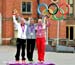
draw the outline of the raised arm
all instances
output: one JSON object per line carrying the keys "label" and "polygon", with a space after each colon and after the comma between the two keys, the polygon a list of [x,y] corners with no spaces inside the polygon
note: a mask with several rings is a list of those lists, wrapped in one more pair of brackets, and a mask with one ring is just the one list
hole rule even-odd
{"label": "raised arm", "polygon": [[31,20],[30,16],[27,22],[27,24],[30,24],[30,18]]}
{"label": "raised arm", "polygon": [[42,17],[43,25],[43,29],[46,29],[46,17]]}
{"label": "raised arm", "polygon": [[18,15],[18,13],[16,9],[14,9],[13,12],[13,21],[16,27],[18,24],[19,24],[16,19],[16,15]]}
{"label": "raised arm", "polygon": [[18,25],[19,24],[16,19],[16,15],[14,13],[13,17],[13,21],[15,25]]}
{"label": "raised arm", "polygon": [[28,20],[27,22],[26,20],[26,24],[29,25],[30,24],[30,20],[33,18],[29,17]]}
{"label": "raised arm", "polygon": [[49,18],[44,17],[46,18],[44,18],[44,23],[46,27],[49,27],[50,26],[50,22]]}

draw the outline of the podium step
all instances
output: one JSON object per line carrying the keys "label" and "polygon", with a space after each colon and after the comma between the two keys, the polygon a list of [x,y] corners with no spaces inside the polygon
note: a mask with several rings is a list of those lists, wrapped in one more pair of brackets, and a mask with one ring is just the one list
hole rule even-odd
{"label": "podium step", "polygon": [[56,65],[53,63],[7,63],[7,65]]}

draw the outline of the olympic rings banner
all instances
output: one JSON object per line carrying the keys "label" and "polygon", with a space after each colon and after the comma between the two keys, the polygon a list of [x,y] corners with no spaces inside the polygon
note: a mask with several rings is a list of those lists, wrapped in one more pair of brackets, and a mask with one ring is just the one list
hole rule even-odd
{"label": "olympic rings banner", "polygon": [[[55,20],[60,20],[64,19],[64,15],[67,15],[69,12],[70,7],[69,4],[65,3],[62,3],[58,5],[59,4],[53,3],[52,3],[48,5],[44,3],[41,4],[40,3],[37,9],[38,14],[43,16],[47,16],[47,14],[49,14],[53,17],[51,18]],[[68,11],[65,11],[62,9],[63,5],[65,5],[67,10]],[[42,13],[40,9],[41,7],[45,7],[44,11]],[[62,16],[61,17],[57,17],[56,14],[59,12]],[[54,9],[51,9],[51,7],[54,7]]]}

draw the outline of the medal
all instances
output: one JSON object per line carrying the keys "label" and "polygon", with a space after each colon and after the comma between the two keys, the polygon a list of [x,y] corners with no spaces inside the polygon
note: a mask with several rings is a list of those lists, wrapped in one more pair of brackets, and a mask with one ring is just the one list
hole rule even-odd
{"label": "medal", "polygon": [[30,34],[33,35],[33,33]]}
{"label": "medal", "polygon": [[21,36],[23,39],[24,35],[25,25],[20,27],[22,28],[22,34]]}
{"label": "medal", "polygon": [[30,30],[30,34],[33,35],[34,27],[34,25],[30,25],[30,29],[28,30]]}
{"label": "medal", "polygon": [[42,33],[42,24],[40,25],[38,25],[38,33],[41,37]]}

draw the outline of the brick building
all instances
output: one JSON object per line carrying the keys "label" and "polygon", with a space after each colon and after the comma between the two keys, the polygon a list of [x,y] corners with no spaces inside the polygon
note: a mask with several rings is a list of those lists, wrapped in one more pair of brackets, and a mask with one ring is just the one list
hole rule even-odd
{"label": "brick building", "polygon": [[[2,30],[1,33],[2,31],[1,36],[2,43],[0,44],[5,44],[6,45],[10,44],[10,40],[15,37],[16,37],[16,30],[14,30],[14,25],[12,21],[12,11],[15,9],[17,9],[19,13],[23,15],[25,19],[26,18],[29,18],[27,17],[32,16],[34,18],[38,18],[37,9],[38,4],[42,3],[46,3],[48,6],[51,2],[52,4],[51,0],[0,0],[0,11],[2,15],[2,25],[1,23],[2,28],[1,28]],[[58,4],[62,3],[63,2],[67,2],[72,6],[71,8],[72,10],[73,8],[73,12],[71,9],[71,16],[70,17],[70,13],[68,17],[66,17],[66,19],[60,22],[60,30],[59,28],[60,32],[59,34],[60,38],[64,39],[69,38],[67,39],[71,40],[70,38],[73,36],[74,36],[72,40],[74,39],[75,37],[74,30],[75,32],[75,27],[74,16],[75,16],[74,9],[75,4],[74,6],[75,1],[74,0],[69,1],[71,0],[62,0],[64,1],[60,0],[59,0]],[[57,36],[57,22],[59,21],[50,20],[51,24],[48,30],[49,31],[48,34],[49,39],[55,39]],[[72,32],[73,34],[73,35],[71,34]],[[70,4],[70,3],[70,2],[72,3]],[[71,33],[70,31],[71,29]],[[72,1],[74,2],[72,2],[71,1]]]}

